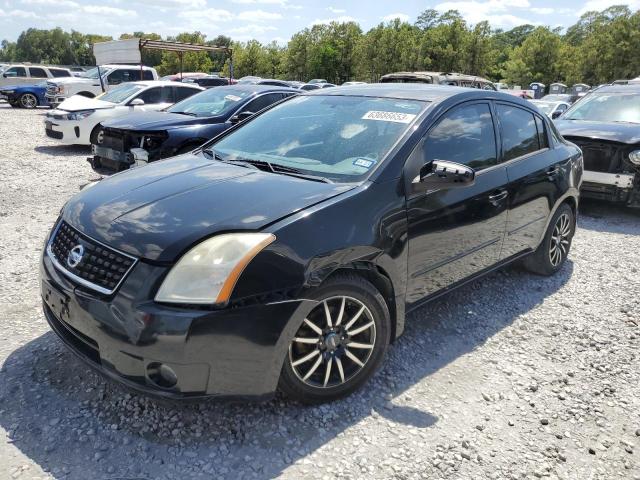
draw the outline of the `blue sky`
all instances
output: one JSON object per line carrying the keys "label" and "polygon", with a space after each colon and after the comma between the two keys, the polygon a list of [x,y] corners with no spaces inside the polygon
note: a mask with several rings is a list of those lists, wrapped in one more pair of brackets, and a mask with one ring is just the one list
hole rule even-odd
{"label": "blue sky", "polygon": [[412,0],[397,0],[393,2],[364,0],[343,1],[319,0],[0,0],[0,39],[15,40],[21,31],[30,27],[75,29],[85,33],[95,33],[116,36],[122,32],[151,31],[169,36],[184,31],[200,30],[210,38],[220,34],[228,35],[237,40],[257,39],[263,42],[274,40],[284,43],[297,31],[319,22],[356,20],[365,31],[380,22],[397,17],[413,22],[421,11],[427,8],[441,10],[458,9],[471,24],[487,19],[494,27],[509,28],[525,23],[565,27],[573,24],[584,11],[604,9],[612,5],[624,3],[635,9],[640,8],[640,0],[623,2],[612,0],[565,1],[537,0],[441,0],[427,2]]}

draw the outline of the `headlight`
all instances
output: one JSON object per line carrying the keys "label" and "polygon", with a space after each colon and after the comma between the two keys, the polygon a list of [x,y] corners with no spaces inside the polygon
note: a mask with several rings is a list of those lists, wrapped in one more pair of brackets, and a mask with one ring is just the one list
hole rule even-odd
{"label": "headlight", "polygon": [[63,86],[58,86],[56,87],[55,88],[55,93],[63,94],[65,90],[65,87]]}
{"label": "headlight", "polygon": [[232,233],[215,236],[200,243],[186,253],[171,270],[163,282],[155,298],[159,302],[195,304],[217,304],[226,302],[230,297],[236,283],[243,270],[258,253],[275,240],[275,235],[263,233]]}
{"label": "headlight", "polygon": [[67,114],[67,119],[70,120],[81,120],[89,116],[95,112],[95,110],[83,110],[85,111],[80,111],[74,112]]}
{"label": "headlight", "polygon": [[636,165],[640,165],[640,150],[636,150],[629,153],[629,159],[632,163]]}

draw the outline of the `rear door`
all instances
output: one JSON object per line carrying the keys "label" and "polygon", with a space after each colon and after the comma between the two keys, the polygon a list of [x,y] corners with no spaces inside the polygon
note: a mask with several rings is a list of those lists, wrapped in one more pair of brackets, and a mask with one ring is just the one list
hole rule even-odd
{"label": "rear door", "polygon": [[523,251],[536,248],[545,231],[547,220],[554,205],[561,195],[568,188],[569,162],[557,149],[550,148],[553,144],[547,124],[548,120],[528,109],[508,103],[497,103],[496,108],[501,139],[501,160],[506,169],[509,180],[508,189],[508,210],[507,231],[502,251],[501,258],[508,258]]}
{"label": "rear door", "polygon": [[[507,198],[506,186],[507,180],[506,168],[498,163],[497,137],[494,117],[490,103],[484,101],[467,103],[453,108],[443,115],[430,130],[409,157],[404,171],[407,196],[407,213],[409,229],[409,245],[407,303],[413,305],[425,298],[491,266],[498,261],[505,231]],[[417,189],[410,184],[422,167],[436,159],[453,161],[472,167],[476,172],[475,184],[459,188],[445,188],[427,191]]]}

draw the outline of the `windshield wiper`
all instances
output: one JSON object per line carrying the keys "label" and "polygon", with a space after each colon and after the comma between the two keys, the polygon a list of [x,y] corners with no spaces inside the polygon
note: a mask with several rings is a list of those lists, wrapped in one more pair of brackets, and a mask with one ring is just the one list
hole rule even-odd
{"label": "windshield wiper", "polygon": [[281,165],[262,160],[240,159],[226,159],[221,156],[211,148],[206,148],[201,151],[209,156],[221,162],[230,163],[242,166],[246,166],[277,174],[281,174],[324,183],[333,183],[332,181],[325,177],[308,174],[295,168]]}
{"label": "windshield wiper", "polygon": [[181,114],[185,115],[192,116],[196,117],[198,115],[196,114],[191,112],[179,111],[172,111],[174,112],[169,112],[172,113]]}

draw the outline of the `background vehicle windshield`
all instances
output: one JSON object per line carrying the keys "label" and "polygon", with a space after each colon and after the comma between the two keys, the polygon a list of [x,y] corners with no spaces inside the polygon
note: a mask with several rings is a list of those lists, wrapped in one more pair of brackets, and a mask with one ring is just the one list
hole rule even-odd
{"label": "background vehicle windshield", "polygon": [[304,96],[293,98],[260,115],[212,146],[216,153],[226,160],[251,160],[266,161],[272,164],[295,168],[305,173],[329,178],[338,181],[353,181],[374,169],[425,106],[427,102],[393,99],[350,96]]}
{"label": "background vehicle windshield", "polygon": [[144,89],[145,87],[141,85],[135,85],[128,83],[130,84],[125,84],[112,89],[102,95],[99,96],[98,99],[104,101],[114,103],[120,103],[136,93],[137,93]]}
{"label": "background vehicle windshield", "polygon": [[112,70],[109,69],[101,68],[98,73],[98,69],[99,68],[95,67],[86,72],[83,76],[85,78],[95,79],[99,79],[99,72],[103,76],[107,74]]}
{"label": "background vehicle windshield", "polygon": [[640,95],[633,93],[593,93],[583,99],[567,112],[562,118],[566,120],[578,120],[602,122],[613,122],[640,123]]}
{"label": "background vehicle windshield", "polygon": [[555,106],[555,103],[549,102],[535,102],[535,104],[538,108],[541,111],[546,114],[550,114],[553,110]]}
{"label": "background vehicle windshield", "polygon": [[251,95],[251,91],[230,88],[228,89],[222,87],[204,91],[177,103],[166,111],[176,113],[189,113],[199,117],[205,117],[223,114],[237,107],[240,102],[245,98]]}

